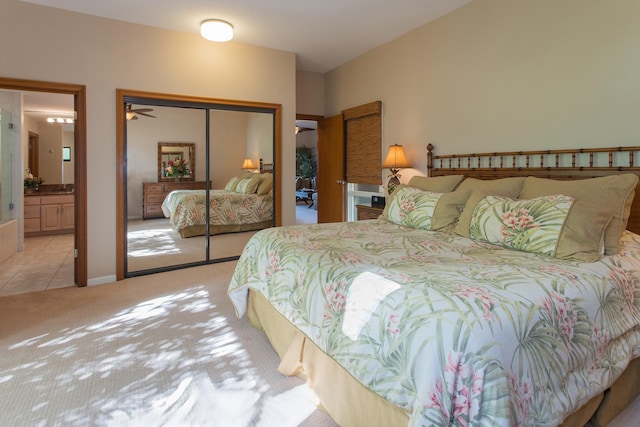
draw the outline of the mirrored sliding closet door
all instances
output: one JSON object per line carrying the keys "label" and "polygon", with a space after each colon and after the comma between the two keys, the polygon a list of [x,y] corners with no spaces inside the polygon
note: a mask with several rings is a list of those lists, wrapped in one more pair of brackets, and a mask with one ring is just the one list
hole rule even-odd
{"label": "mirrored sliding closet door", "polygon": [[118,153],[118,171],[122,171],[123,194],[118,197],[122,199],[119,245],[123,247],[118,274],[121,278],[234,259],[239,256],[250,237],[257,231],[275,225],[275,171],[276,119],[279,106],[247,105],[229,105],[224,103],[166,99],[144,96],[137,92],[129,95],[119,90],[121,106],[118,112],[123,121]]}

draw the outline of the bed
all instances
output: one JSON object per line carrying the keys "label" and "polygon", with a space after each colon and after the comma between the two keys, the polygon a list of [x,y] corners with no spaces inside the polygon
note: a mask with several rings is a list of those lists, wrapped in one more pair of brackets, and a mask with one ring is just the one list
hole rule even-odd
{"label": "bed", "polygon": [[246,314],[253,325],[263,329],[281,358],[280,372],[305,377],[321,403],[338,424],[348,426],[449,425],[584,425],[589,419],[595,425],[605,425],[640,392],[640,247],[636,159],[640,147],[434,156],[431,147],[428,152],[428,177],[397,189],[380,219],[355,222],[283,227],[260,231],[248,242],[233,275],[228,293],[239,317]]}
{"label": "bed", "polygon": [[[209,234],[213,235],[225,233],[259,230],[273,226],[273,182],[271,173],[263,174],[249,174],[245,177],[234,177],[224,189],[215,189],[209,190]],[[163,215],[168,218],[173,229],[183,238],[205,235],[206,229],[205,223],[206,213],[206,190],[176,190],[168,194],[162,204]]]}

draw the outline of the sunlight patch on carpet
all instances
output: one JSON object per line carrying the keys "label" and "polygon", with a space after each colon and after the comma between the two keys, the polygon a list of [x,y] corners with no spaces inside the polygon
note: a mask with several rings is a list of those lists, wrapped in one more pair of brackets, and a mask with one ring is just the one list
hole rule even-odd
{"label": "sunlight patch on carpet", "polygon": [[3,419],[13,421],[15,425],[44,425],[50,423],[58,425],[159,425],[168,426],[199,425],[250,426],[296,426],[317,409],[306,385],[294,386],[288,390],[274,390],[255,365],[261,354],[249,354],[226,316],[221,312],[204,286],[196,287],[149,299],[88,324],[30,338],[8,348],[0,362],[0,391],[5,397]]}
{"label": "sunlight patch on carpet", "polygon": [[160,229],[150,229],[135,231],[128,231],[127,238],[130,243],[128,249],[128,257],[142,257],[164,255],[177,253],[181,252],[174,240],[169,234],[170,230],[158,228]]}

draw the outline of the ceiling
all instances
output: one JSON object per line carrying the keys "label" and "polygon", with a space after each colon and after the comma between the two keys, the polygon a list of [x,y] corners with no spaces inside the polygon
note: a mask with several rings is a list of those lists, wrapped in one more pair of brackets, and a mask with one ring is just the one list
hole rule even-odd
{"label": "ceiling", "polygon": [[105,1],[69,0],[22,0],[32,3],[154,27],[183,32],[199,33],[199,23],[207,19],[220,19],[228,21],[234,26],[235,34],[234,41],[296,53],[297,70],[325,73],[359,56],[467,3],[472,0],[328,0],[314,1],[286,0],[112,0]]}
{"label": "ceiling", "polygon": [[28,115],[39,117],[53,116],[60,117],[73,117],[74,113],[74,99],[73,95],[68,95],[52,93],[38,92],[25,92],[23,94],[24,113]]}

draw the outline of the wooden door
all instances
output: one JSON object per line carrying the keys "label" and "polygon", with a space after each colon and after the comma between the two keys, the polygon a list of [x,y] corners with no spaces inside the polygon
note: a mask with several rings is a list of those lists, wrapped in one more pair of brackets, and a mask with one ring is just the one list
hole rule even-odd
{"label": "wooden door", "polygon": [[343,115],[339,114],[318,121],[318,207],[318,223],[340,222],[345,220],[345,195],[346,191],[345,170],[344,131],[344,124]]}

